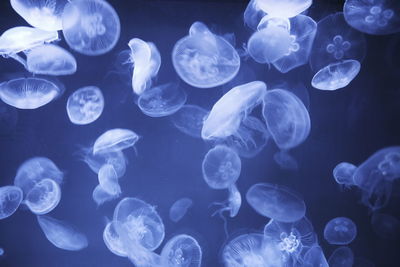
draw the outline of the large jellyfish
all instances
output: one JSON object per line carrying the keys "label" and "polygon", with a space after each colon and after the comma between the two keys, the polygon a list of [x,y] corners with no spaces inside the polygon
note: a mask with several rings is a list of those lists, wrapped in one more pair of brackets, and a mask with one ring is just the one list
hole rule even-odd
{"label": "large jellyfish", "polygon": [[202,250],[200,246],[196,240],[192,237],[188,235],[184,234],[180,234],[173,237],[166,243],[162,250],[161,255],[161,266],[166,267],[200,267],[202,260]]}
{"label": "large jellyfish", "polygon": [[93,155],[111,152],[116,151],[120,151],[128,148],[134,146],[137,141],[139,140],[139,136],[134,132],[132,130],[120,128],[115,128],[109,130],[105,132],[97,138],[93,146]]}
{"label": "large jellyfish", "polygon": [[201,138],[201,132],[203,124],[207,117],[209,113],[206,109],[196,105],[183,105],[178,111],[171,116],[171,119],[174,126],[183,133],[187,135],[191,136],[195,138]]}
{"label": "large jellyfish", "polygon": [[379,213],[374,213],[371,218],[371,223],[373,231],[380,237],[385,239],[398,240],[400,236],[400,220],[397,218],[389,214]]}
{"label": "large jellyfish", "polygon": [[283,186],[269,183],[258,183],[249,188],[246,194],[246,199],[249,204],[255,211],[261,215],[275,220],[281,222],[291,223],[299,220],[305,215],[306,209],[304,200],[291,190]]}
{"label": "large jellyfish", "polygon": [[20,109],[35,109],[45,105],[55,99],[62,94],[64,88],[60,85],[53,82],[49,80],[41,78],[31,77],[33,78],[18,78],[7,81],[0,83],[0,96],[1,100],[10,105]]}
{"label": "large jellyfish", "polygon": [[113,165],[109,164],[105,164],[99,169],[98,176],[99,184],[105,192],[106,192],[111,195],[120,195],[121,193],[121,188],[118,182],[118,175],[113,166]]}
{"label": "large jellyfish", "polygon": [[344,16],[348,24],[354,28],[362,32],[375,35],[383,35],[396,33],[400,31],[400,2],[396,0],[346,0],[344,7]]}
{"label": "large jellyfish", "polygon": [[288,18],[293,17],[301,13],[309,8],[312,4],[312,0],[256,0],[258,7],[265,12],[275,17],[281,17]]}
{"label": "large jellyfish", "polygon": [[326,241],[330,244],[341,245],[345,245],[349,244],[356,238],[357,234],[357,228],[354,222],[350,219],[346,217],[336,217],[328,222],[325,226],[324,231],[324,237]]}
{"label": "large jellyfish", "polygon": [[352,251],[349,247],[344,247],[344,246],[338,248],[334,250],[328,260],[328,263],[330,267],[352,267],[354,263],[354,255]]}
{"label": "large jellyfish", "polygon": [[108,2],[103,0],[80,0],[76,1],[69,1],[65,6],[62,16],[62,22],[63,34],[68,45],[77,52],[87,55],[94,56],[104,54],[110,51],[116,44],[120,35],[120,21],[116,12]]}
{"label": "large jellyfish", "polygon": [[121,240],[115,227],[116,221],[112,221],[108,223],[104,229],[103,234],[103,240],[108,249],[113,253],[118,256],[125,257],[127,256],[124,246]]}
{"label": "large jellyfish", "polygon": [[172,56],[173,65],[180,78],[190,85],[200,88],[209,88],[218,86],[228,82],[233,79],[239,70],[240,64],[240,59],[238,54],[231,44],[221,37],[214,34],[202,22],[195,22],[190,26],[189,35],[179,40],[175,45],[173,49]]}
{"label": "large jellyfish", "polygon": [[39,224],[47,239],[55,246],[61,249],[72,251],[76,251],[84,249],[88,246],[88,242],[87,238],[84,234],[80,232],[74,227],[68,223],[51,217],[46,215],[47,216],[36,216]]}
{"label": "large jellyfish", "polygon": [[34,186],[26,195],[24,202],[33,213],[40,215],[48,213],[54,209],[59,203],[61,198],[61,190],[59,184],[52,179],[48,178],[44,178],[44,179],[37,182]]}
{"label": "large jellyfish", "polygon": [[184,197],[185,198],[178,199],[178,200],[174,202],[169,211],[169,217],[171,221],[176,222],[180,221],[185,215],[190,207],[194,204],[193,203],[192,199]]}
{"label": "large jellyfish", "polygon": [[350,163],[346,162],[339,162],[341,163],[337,164],[333,170],[333,176],[335,180],[338,184],[343,185],[346,187],[349,187],[354,185],[353,176],[357,168],[356,166]]}
{"label": "large jellyfish", "polygon": [[308,250],[304,256],[304,261],[302,265],[300,266],[309,267],[329,267],[329,265],[323,252],[320,246],[316,245],[314,246]]}
{"label": "large jellyfish", "polygon": [[1,187],[0,188],[0,220],[4,219],[12,215],[18,208],[23,198],[23,193],[21,189],[19,187],[15,186],[3,186]]}
{"label": "large jellyfish", "polygon": [[92,123],[100,117],[103,111],[104,107],[104,99],[103,95],[101,91],[98,87],[94,86],[87,86],[81,88],[77,90],[69,96],[66,107],[68,116],[71,122],[78,125],[83,125]]}

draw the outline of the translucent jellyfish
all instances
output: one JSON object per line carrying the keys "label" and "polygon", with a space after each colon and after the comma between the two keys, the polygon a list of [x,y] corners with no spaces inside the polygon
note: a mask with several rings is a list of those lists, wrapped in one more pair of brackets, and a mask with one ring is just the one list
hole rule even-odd
{"label": "translucent jellyfish", "polygon": [[396,33],[400,31],[400,3],[396,0],[346,0],[344,7],[344,15],[347,23],[354,28],[362,32],[375,35],[383,35]]}
{"label": "translucent jellyfish", "polygon": [[265,94],[263,106],[263,116],[266,122],[268,130],[278,147],[282,150],[287,150],[295,147],[302,143],[308,136],[310,132],[311,124],[309,114],[306,108],[300,99],[295,95],[287,90],[279,89],[273,89],[275,90],[270,90]]}
{"label": "translucent jellyfish", "polygon": [[7,81],[0,83],[0,96],[1,100],[10,105],[20,109],[35,109],[45,105],[55,99],[62,94],[63,88],[59,85],[49,80],[41,78],[35,78],[18,78]]}
{"label": "translucent jellyfish", "polygon": [[152,88],[144,91],[139,97],[138,101],[138,105],[142,112],[147,115],[151,117],[162,117],[171,115],[179,110],[185,103],[187,99],[187,95],[185,91],[180,87],[178,83],[167,83]]}
{"label": "translucent jellyfish", "polygon": [[33,185],[35,186],[26,194],[24,202],[32,212],[38,215],[42,215],[50,212],[57,206],[60,201],[61,197],[61,190],[59,184],[52,179],[46,178]]}
{"label": "translucent jellyfish", "polygon": [[[6,104],[1,101],[0,102],[0,135],[7,135],[13,133],[16,129],[17,124],[18,120],[18,110],[13,107]],[[200,129],[199,133],[202,130]]]}
{"label": "translucent jellyfish", "polygon": [[304,217],[306,211],[306,207],[303,199],[290,189],[280,185],[267,183],[258,183],[249,188],[246,194],[246,199],[250,206],[258,213],[263,216],[276,220],[276,221],[289,223],[297,221]]}
{"label": "translucent jellyfish", "polygon": [[116,222],[112,221],[108,223],[104,229],[103,234],[103,239],[105,244],[109,250],[113,253],[118,256],[125,257],[128,255],[126,254],[125,249],[116,229],[115,228],[115,223]]}
{"label": "translucent jellyfish", "polygon": [[37,217],[38,222],[47,239],[55,246],[61,249],[72,251],[76,251],[84,249],[88,246],[88,242],[87,238],[84,234],[80,232],[73,226],[68,223],[51,217],[46,215],[38,216]]}
{"label": "translucent jellyfish", "polygon": [[112,164],[105,164],[99,169],[98,176],[99,183],[103,190],[109,194],[112,195],[120,195],[121,193],[121,188],[118,182],[118,176]]}
{"label": "translucent jellyfish", "polygon": [[183,133],[187,135],[191,136],[195,138],[201,138],[201,132],[203,124],[207,117],[209,113],[208,111],[201,107],[196,105],[183,105],[178,111],[171,116],[171,119],[174,126]]}
{"label": "translucent jellyfish", "polygon": [[58,46],[51,44],[44,44],[46,45],[37,46],[26,52],[27,56],[27,63],[26,61],[28,71],[35,74],[52,75],[58,76],[63,75],[69,75],[75,73],[77,69],[77,64],[76,60],[73,55],[66,50]]}
{"label": "translucent jellyfish", "polygon": [[133,147],[138,140],[139,140],[139,136],[134,132],[132,130],[119,128],[115,128],[105,132],[97,138],[93,146],[93,155],[111,152],[114,151],[121,151],[130,147]]}
{"label": "translucent jellyfish", "polygon": [[202,251],[200,246],[196,240],[192,237],[188,235],[184,234],[180,234],[173,237],[166,243],[162,250],[161,255],[161,266],[166,267],[200,267],[202,259]]}
{"label": "translucent jellyfish", "polygon": [[4,219],[12,215],[18,208],[23,198],[23,193],[21,189],[19,187],[15,186],[3,186],[1,187],[0,188],[0,220]]}
{"label": "translucent jellyfish", "polygon": [[332,252],[332,253],[328,260],[328,263],[330,267],[352,267],[354,263],[354,255],[352,251],[349,247],[340,247],[336,249]]}
{"label": "translucent jellyfish", "polygon": [[349,244],[356,238],[357,234],[357,228],[354,222],[350,219],[346,217],[336,217],[328,222],[325,226],[324,231],[324,237],[326,241],[330,244],[339,245],[345,245]]}
{"label": "translucent jellyfish", "polygon": [[298,170],[299,167],[298,164],[297,160],[286,151],[277,151],[273,156],[274,161],[278,164],[281,169],[288,170]]}
{"label": "translucent jellyfish", "polygon": [[329,267],[329,265],[323,252],[320,246],[316,245],[309,249],[305,255],[303,260],[304,260],[303,264],[300,266],[309,267],[317,267],[315,266],[322,267]]}
{"label": "translucent jellyfish", "polygon": [[103,95],[101,91],[98,87],[94,86],[87,86],[81,88],[77,90],[69,96],[66,107],[68,116],[71,122],[78,125],[83,125],[92,123],[100,117],[103,111],[104,107],[104,99]]}
{"label": "translucent jellyfish", "polygon": [[335,180],[338,184],[343,185],[347,187],[354,185],[353,176],[357,168],[356,166],[350,163],[346,162],[342,162],[338,164],[337,164],[333,170],[333,175]]}
{"label": "translucent jellyfish", "polygon": [[266,92],[266,86],[264,82],[258,81],[255,81],[240,85],[233,88],[220,98],[214,105],[208,117],[204,122],[201,134],[203,139],[208,140],[212,139],[225,138],[232,135],[235,135],[239,128],[242,121],[255,107],[261,103]]}
{"label": "translucent jellyfish", "polygon": [[103,165],[108,164],[112,165],[117,174],[119,178],[125,175],[127,162],[124,155],[122,151],[116,151],[104,152],[94,155],[93,152],[93,148],[83,149],[81,153],[81,158],[89,167],[94,173],[98,174],[100,169]]}
{"label": "translucent jellyfish", "polygon": [[202,167],[203,177],[206,182],[210,188],[215,189],[225,189],[232,185],[236,182],[240,175],[241,169],[241,161],[238,155],[235,151],[228,147],[223,145],[217,145],[217,146],[209,150],[205,156],[203,160]]}
{"label": "translucent jellyfish", "polygon": [[65,5],[69,1],[65,0],[34,0],[36,1],[28,0],[11,0],[11,5],[14,10],[31,25],[36,28],[47,31],[57,31],[62,29],[62,22],[61,18]]}
{"label": "translucent jellyfish", "polygon": [[117,199],[119,196],[119,194],[115,194],[113,195],[106,192],[100,184],[96,186],[92,193],[92,197],[97,206],[100,206],[107,202]]}
{"label": "translucent jellyfish", "polygon": [[276,17],[281,17],[288,18],[293,17],[301,13],[309,8],[312,4],[312,0],[257,0],[257,4],[260,9],[267,13]]}
{"label": "translucent jellyfish", "polygon": [[128,45],[130,49],[130,56],[128,62],[133,64],[134,67],[132,77],[132,88],[134,92],[138,95],[142,94],[145,90],[151,87],[152,83],[152,79],[156,77],[160,68],[161,62],[161,58],[160,54],[158,50],[154,44],[150,42],[146,42],[138,38],[134,38],[129,41]]}
{"label": "translucent jellyfish", "polygon": [[387,239],[395,240],[399,239],[400,235],[400,220],[397,218],[389,214],[379,213],[374,213],[371,218],[371,222],[372,228],[377,235],[382,238]]}
{"label": "translucent jellyfish", "polygon": [[169,211],[169,217],[171,221],[176,222],[180,221],[186,214],[188,210],[193,204],[193,203],[192,199],[188,198],[185,197],[185,198],[178,199],[178,200],[174,202]]}
{"label": "translucent jellyfish", "polygon": [[179,40],[174,46],[172,54],[172,61],[175,69],[180,78],[190,85],[199,88],[209,88],[218,86],[228,82],[233,79],[239,70],[240,64],[240,59],[238,54],[231,44],[221,37],[214,34],[202,22],[195,22],[190,26],[189,35]]}
{"label": "translucent jellyfish", "polygon": [[243,20],[244,20],[245,25],[246,25],[253,30],[257,30],[257,26],[262,18],[267,14],[259,8],[257,4],[258,0],[250,0],[244,12]]}
{"label": "translucent jellyfish", "polygon": [[64,38],[69,46],[74,50],[85,55],[94,56],[104,54],[110,51],[116,44],[120,35],[120,21],[118,16],[114,9],[108,2],[101,0],[88,0],[80,1],[71,1],[66,4],[62,16],[62,25]]}

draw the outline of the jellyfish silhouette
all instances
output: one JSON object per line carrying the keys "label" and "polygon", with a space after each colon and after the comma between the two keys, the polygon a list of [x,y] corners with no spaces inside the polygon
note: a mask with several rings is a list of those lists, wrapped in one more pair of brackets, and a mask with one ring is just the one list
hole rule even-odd
{"label": "jellyfish silhouette", "polygon": [[332,252],[332,253],[328,260],[328,263],[330,267],[352,267],[354,263],[354,255],[352,251],[349,247],[340,247],[336,249]]}
{"label": "jellyfish silhouette", "polygon": [[134,132],[132,130],[119,128],[115,128],[109,130],[105,132],[97,138],[93,146],[93,155],[100,154],[117,151],[121,151],[130,147],[134,146],[137,141],[139,140],[139,136]]}
{"label": "jellyfish silhouette", "polygon": [[12,215],[18,208],[23,198],[23,193],[21,189],[19,187],[15,186],[3,186],[1,187],[0,188],[0,220],[4,219]]}
{"label": "jellyfish silhouette", "polygon": [[196,138],[201,138],[201,132],[203,124],[207,117],[209,113],[206,109],[196,105],[189,105],[184,105],[176,112],[171,116],[171,120],[173,124],[178,130],[187,135]]}
{"label": "jellyfish silhouette", "polygon": [[162,250],[161,255],[161,266],[170,267],[175,267],[179,266],[186,267],[200,267],[202,260],[202,250],[200,246],[196,240],[192,237],[188,235],[184,234],[180,234],[173,237],[166,243]]}
{"label": "jellyfish silhouette", "polygon": [[312,4],[312,0],[257,0],[258,7],[266,13],[271,15],[275,17],[279,17],[288,18],[293,17],[301,13],[309,8]]}
{"label": "jellyfish silhouette", "polygon": [[193,203],[192,199],[188,198],[184,197],[186,198],[181,198],[174,202],[169,211],[169,217],[171,221],[176,222],[180,221],[186,214],[188,210],[193,204]]}
{"label": "jellyfish silhouette", "polygon": [[335,180],[337,183],[346,187],[349,187],[354,185],[353,176],[357,168],[356,166],[350,163],[346,162],[342,162],[338,164],[337,164],[333,170],[333,176]]}
{"label": "jellyfish silhouette", "polygon": [[326,241],[330,244],[341,245],[345,245],[349,244],[356,238],[357,234],[357,228],[354,222],[350,219],[346,217],[336,217],[328,222],[325,226],[324,231],[324,237]]}

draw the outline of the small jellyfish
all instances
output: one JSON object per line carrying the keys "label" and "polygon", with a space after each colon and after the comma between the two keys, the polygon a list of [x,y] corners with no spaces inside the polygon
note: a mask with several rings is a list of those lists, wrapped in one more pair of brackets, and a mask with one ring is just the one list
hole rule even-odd
{"label": "small jellyfish", "polygon": [[0,188],[0,220],[4,219],[12,215],[18,208],[23,198],[23,193],[21,189],[19,187],[15,186],[3,186],[1,187]]}
{"label": "small jellyfish", "polygon": [[59,85],[49,80],[41,78],[33,78],[18,78],[7,81],[0,83],[0,96],[1,100],[7,104],[15,107],[21,109],[34,109],[38,108],[47,104],[61,95],[64,89]]}
{"label": "small jellyfish", "polygon": [[383,35],[396,33],[400,31],[400,3],[396,0],[346,0],[344,7],[344,16],[348,24],[352,27],[364,33],[375,35]]}
{"label": "small jellyfish", "polygon": [[329,267],[329,265],[323,252],[320,246],[316,245],[314,246],[308,250],[304,256],[303,260],[303,264],[300,266],[309,267]]}
{"label": "small jellyfish", "polygon": [[324,231],[324,237],[326,241],[330,244],[339,245],[345,245],[349,244],[356,238],[357,234],[357,228],[354,222],[350,219],[346,217],[336,217],[328,222],[325,226]]}
{"label": "small jellyfish", "polygon": [[166,267],[200,267],[202,260],[202,251],[200,246],[196,240],[192,237],[188,235],[184,234],[180,234],[173,237],[166,243],[162,250],[161,255],[161,266]]}
{"label": "small jellyfish", "polygon": [[262,216],[270,218],[280,222],[286,222],[288,223],[297,221],[304,217],[306,210],[306,208],[304,200],[291,190],[281,185],[266,183],[258,183],[249,188],[246,194],[246,200],[253,209]]}
{"label": "small jellyfish", "polygon": [[79,153],[81,158],[89,167],[94,173],[98,174],[100,169],[103,165],[108,164],[112,165],[117,174],[118,178],[122,177],[125,174],[126,170],[127,161],[122,151],[114,151],[104,152],[94,155],[92,148],[85,148]]}
{"label": "small jellyfish", "polygon": [[133,147],[138,140],[139,140],[139,136],[134,132],[132,130],[119,128],[115,128],[109,130],[105,132],[97,138],[93,146],[93,155],[111,152],[116,151],[121,151],[130,147]]}
{"label": "small jellyfish", "polygon": [[226,83],[233,79],[239,70],[240,64],[240,59],[238,54],[231,44],[221,37],[214,34],[202,22],[194,22],[190,28],[189,35],[179,40],[174,46],[172,54],[172,60],[174,68],[181,79],[193,87],[202,88],[209,88],[218,86]]}
{"label": "small jellyfish", "polygon": [[71,122],[78,125],[84,125],[92,123],[100,117],[103,111],[104,107],[104,99],[103,95],[101,91],[98,87],[94,86],[87,86],[81,88],[77,90],[69,96],[66,107],[68,116]]}
{"label": "small jellyfish", "polygon": [[290,171],[298,170],[299,167],[298,164],[297,160],[286,151],[277,151],[273,156],[274,161],[278,164],[281,169],[286,170],[292,170]]}
{"label": "small jellyfish", "polygon": [[171,119],[174,126],[183,133],[192,137],[197,138],[201,138],[201,132],[203,124],[207,117],[209,113],[208,111],[201,107],[196,105],[183,105],[178,111],[171,116]]}
{"label": "small jellyfish", "polygon": [[309,8],[312,4],[312,0],[257,0],[257,4],[260,9],[269,14],[275,17],[291,18],[301,13]]}
{"label": "small jellyfish", "polygon": [[108,249],[113,253],[118,256],[125,257],[128,255],[125,251],[125,249],[116,229],[115,228],[115,223],[116,222],[112,221],[108,223],[104,229],[103,234],[103,240]]}
{"label": "small jellyfish", "polygon": [[352,251],[349,247],[340,247],[336,249],[332,252],[332,253],[328,260],[328,263],[330,267],[352,267],[354,263],[354,255]]}
{"label": "small jellyfish", "polygon": [[42,215],[50,212],[57,206],[60,201],[61,197],[61,190],[59,184],[54,181],[53,179],[45,178],[34,185],[34,186],[26,195],[24,202],[33,213],[38,215]]}
{"label": "small jellyfish", "polygon": [[338,164],[337,164],[333,170],[333,175],[335,180],[338,184],[343,185],[347,187],[353,186],[354,185],[353,176],[357,168],[356,166],[350,163],[346,162],[342,162]]}
{"label": "small jellyfish", "polygon": [[185,198],[178,199],[178,200],[174,202],[169,211],[169,217],[171,221],[176,222],[180,221],[186,214],[188,210],[193,204],[193,203],[192,199],[188,198],[185,197]]}
{"label": "small jellyfish", "polygon": [[107,1],[99,0],[86,0],[84,1],[69,1],[65,6],[62,16],[62,25],[64,38],[69,46],[74,50],[85,55],[94,56],[104,54],[110,51],[116,44],[120,35],[120,21],[116,12],[113,8]]}
{"label": "small jellyfish", "polygon": [[397,218],[391,215],[382,213],[375,213],[372,215],[371,222],[372,228],[377,235],[382,238],[391,240],[395,240],[399,239],[400,235],[400,220]]}
{"label": "small jellyfish", "polygon": [[37,216],[38,224],[39,222],[40,227],[48,240],[55,246],[61,249],[72,251],[76,251],[84,249],[88,246],[88,242],[87,238],[84,234],[80,232],[74,227],[68,223],[51,217],[46,215]]}
{"label": "small jellyfish", "polygon": [[113,195],[106,192],[101,185],[97,185],[93,191],[92,193],[92,197],[97,206],[100,206],[107,202],[117,199],[119,196],[119,194],[115,194]]}
{"label": "small jellyfish", "polygon": [[162,117],[171,115],[179,110],[185,103],[187,99],[187,95],[185,91],[180,87],[178,83],[167,83],[152,88],[144,91],[139,97],[138,101],[138,105],[142,112],[147,115],[151,117]]}
{"label": "small jellyfish", "polygon": [[118,182],[118,176],[112,164],[105,164],[99,169],[98,176],[99,183],[103,190],[109,194],[114,196],[115,195],[120,195],[121,193],[121,188]]}
{"label": "small jellyfish", "polygon": [[259,8],[258,5],[258,0],[250,0],[244,12],[243,18],[245,25],[246,25],[253,30],[257,30],[257,26],[262,18],[267,14]]}

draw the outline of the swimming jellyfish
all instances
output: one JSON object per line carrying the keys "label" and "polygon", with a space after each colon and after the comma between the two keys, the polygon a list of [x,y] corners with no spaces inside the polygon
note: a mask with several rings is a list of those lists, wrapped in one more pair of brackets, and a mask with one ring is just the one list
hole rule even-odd
{"label": "swimming jellyfish", "polygon": [[93,146],[93,155],[111,152],[116,151],[121,151],[130,147],[134,146],[137,141],[139,140],[139,136],[134,132],[132,130],[120,128],[115,128],[106,131],[101,135],[97,138]]}
{"label": "swimming jellyfish", "polygon": [[86,86],[79,89],[72,93],[68,98],[66,107],[68,116],[71,122],[78,125],[83,125],[92,123],[100,117],[103,111],[104,107],[104,99],[103,95],[101,91],[98,87],[94,86]]}
{"label": "swimming jellyfish", "polygon": [[201,132],[203,124],[209,113],[207,110],[199,106],[187,104],[182,106],[179,110],[172,115],[171,118],[173,125],[180,131],[185,134],[195,138],[201,138]]}
{"label": "swimming jellyfish", "polygon": [[180,221],[185,215],[190,207],[193,205],[193,201],[189,198],[184,197],[184,198],[179,199],[173,203],[173,204],[170,208],[169,213],[169,217],[171,221],[176,222]]}
{"label": "swimming jellyfish", "polygon": [[260,9],[269,14],[275,17],[291,18],[301,13],[309,8],[312,4],[312,0],[257,0],[257,4]]}
{"label": "swimming jellyfish", "polygon": [[218,86],[228,82],[233,79],[239,70],[240,64],[240,59],[238,54],[231,44],[221,37],[214,34],[201,22],[196,21],[192,24],[189,31],[189,35],[184,37],[177,42],[173,48],[172,57],[173,66],[181,79],[190,85],[199,88],[209,88]]}
{"label": "swimming jellyfish", "polygon": [[330,244],[339,245],[345,245],[349,244],[356,238],[357,234],[357,228],[354,222],[350,219],[346,217],[336,217],[328,222],[325,226],[324,231],[324,237],[326,241]]}
{"label": "swimming jellyfish", "polygon": [[103,234],[103,240],[108,249],[113,253],[118,256],[125,257],[127,256],[122,242],[115,227],[115,221],[112,221],[108,223],[104,229]]}
{"label": "swimming jellyfish", "polygon": [[98,206],[100,206],[106,202],[108,202],[118,198],[120,194],[111,194],[106,191],[103,188],[99,183],[94,189],[92,193],[92,198],[97,205]]}
{"label": "swimming jellyfish", "polygon": [[317,267],[315,266],[322,267],[329,267],[329,265],[323,252],[320,246],[316,245],[314,246],[308,250],[304,256],[303,260],[303,264],[300,266],[309,267]]}
{"label": "swimming jellyfish", "polygon": [[297,221],[304,217],[306,210],[306,208],[304,200],[291,190],[281,185],[266,183],[258,183],[249,188],[246,194],[246,200],[253,209],[262,216],[270,218],[280,222],[284,222],[288,223]]}
{"label": "swimming jellyfish", "polygon": [[48,213],[54,209],[59,203],[61,198],[61,190],[59,184],[52,179],[44,178],[35,184],[33,188],[27,193],[25,197],[24,204],[27,205],[30,210],[35,214],[40,215]]}
{"label": "swimming jellyfish", "polygon": [[103,0],[80,0],[76,1],[69,1],[65,6],[62,16],[62,25],[64,38],[69,46],[74,50],[85,55],[94,56],[104,54],[110,51],[116,44],[120,35],[120,21],[116,12],[108,2]]}
{"label": "swimming jellyfish", "polygon": [[262,18],[267,14],[259,8],[257,4],[258,0],[250,0],[244,12],[243,16],[243,20],[245,24],[246,25],[253,30],[257,30],[257,26]]}
{"label": "swimming jellyfish", "polygon": [[80,153],[81,160],[85,162],[94,173],[98,174],[100,169],[103,165],[108,164],[112,165],[114,169],[117,174],[118,178],[122,177],[125,174],[126,170],[127,161],[123,152],[121,151],[112,151],[102,152],[95,155],[93,153],[93,148],[84,148]]}
{"label": "swimming jellyfish", "polygon": [[118,176],[112,164],[105,164],[99,169],[98,176],[99,183],[103,190],[109,194],[112,195],[117,195],[121,194],[121,188],[118,182]]}
{"label": "swimming jellyfish", "polygon": [[166,267],[200,267],[202,259],[202,251],[200,246],[196,240],[192,237],[188,235],[184,234],[180,234],[171,238],[165,245],[162,250],[161,255],[161,266]]}
{"label": "swimming jellyfish", "polygon": [[394,240],[398,240],[400,236],[400,220],[397,218],[389,214],[379,213],[374,213],[371,218],[371,222],[372,228],[377,235],[382,238],[387,239]]}
{"label": "swimming jellyfish", "polygon": [[328,263],[330,267],[352,267],[354,263],[354,255],[351,249],[348,247],[343,246],[338,248],[334,250],[328,260]]}
{"label": "swimming jellyfish", "polygon": [[338,184],[343,185],[348,187],[354,185],[353,176],[357,168],[356,166],[350,163],[346,162],[339,162],[341,163],[337,164],[333,170],[333,176],[335,180]]}
{"label": "swimming jellyfish", "polygon": [[37,216],[37,220],[43,232],[48,240],[55,246],[61,249],[72,251],[76,251],[84,249],[88,246],[88,242],[87,238],[84,234],[80,232],[74,227],[68,223],[51,217],[46,215]]}
{"label": "swimming jellyfish", "polygon": [[0,220],[4,219],[12,215],[18,208],[23,198],[23,193],[21,189],[19,187],[15,186],[3,186],[1,187],[0,188]]}

